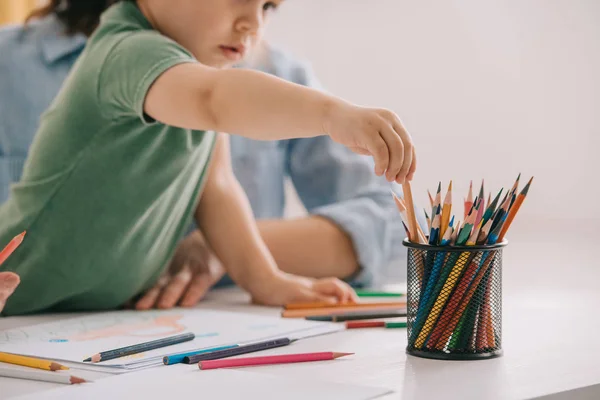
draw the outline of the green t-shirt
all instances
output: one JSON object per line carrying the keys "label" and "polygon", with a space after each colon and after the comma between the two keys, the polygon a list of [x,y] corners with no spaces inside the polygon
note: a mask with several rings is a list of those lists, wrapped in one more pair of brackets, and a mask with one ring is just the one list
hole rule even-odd
{"label": "green t-shirt", "polygon": [[58,96],[43,116],[26,164],[21,182],[12,186],[9,200],[0,207],[0,247],[21,231],[27,230],[24,242],[0,268],[20,274],[21,284],[7,302],[3,314],[10,315],[49,310],[92,310],[118,307],[153,284],[163,270],[190,224],[200,195],[216,136],[214,132],[195,131],[164,125],[153,120],[143,113],[144,98],[153,82],[166,70],[178,64],[197,62],[187,50],[155,31],[133,2],[126,1],[111,7],[103,16],[99,27],[89,41]]}

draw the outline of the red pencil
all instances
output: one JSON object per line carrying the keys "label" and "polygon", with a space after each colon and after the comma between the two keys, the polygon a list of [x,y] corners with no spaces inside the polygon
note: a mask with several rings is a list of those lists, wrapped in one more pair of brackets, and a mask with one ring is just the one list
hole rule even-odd
{"label": "red pencil", "polygon": [[308,362],[332,360],[337,358],[354,354],[354,353],[320,352],[315,353],[310,353],[290,354],[270,356],[237,358],[233,359],[225,359],[205,361],[201,361],[197,364],[201,370],[215,369],[220,368],[244,367],[249,366],[266,365],[290,363]]}
{"label": "red pencil", "polygon": [[8,244],[0,253],[0,265],[4,263],[9,256],[17,249],[22,242],[26,233],[25,231],[20,234],[14,237]]}

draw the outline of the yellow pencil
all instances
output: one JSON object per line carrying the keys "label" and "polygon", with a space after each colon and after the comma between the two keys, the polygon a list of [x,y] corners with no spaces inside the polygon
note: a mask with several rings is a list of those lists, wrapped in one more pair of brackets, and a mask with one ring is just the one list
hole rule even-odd
{"label": "yellow pencil", "polygon": [[69,368],[65,366],[55,362],[47,360],[30,357],[23,356],[0,352],[0,362],[3,362],[23,366],[45,370],[53,371],[62,370],[68,370]]}

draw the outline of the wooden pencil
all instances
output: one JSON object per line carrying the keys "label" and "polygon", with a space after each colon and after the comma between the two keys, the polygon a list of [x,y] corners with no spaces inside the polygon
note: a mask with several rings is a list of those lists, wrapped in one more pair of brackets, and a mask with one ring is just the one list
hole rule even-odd
{"label": "wooden pencil", "polygon": [[194,364],[200,361],[215,360],[232,357],[245,354],[276,348],[283,347],[289,345],[298,339],[282,338],[273,339],[241,345],[232,348],[206,353],[202,353],[186,356],[182,359],[184,364]]}
{"label": "wooden pencil", "polygon": [[[453,254],[448,260],[446,266],[441,269],[447,272],[441,275],[434,290],[432,295],[428,298],[428,304],[425,309],[428,313],[427,318],[420,318],[421,322],[418,335],[414,341],[414,346],[418,348],[422,347],[434,326],[450,294],[454,289],[462,272],[466,267],[467,262],[470,256],[470,252],[461,252],[458,257]],[[472,209],[457,240],[457,245],[464,245],[469,237],[473,223],[475,218],[476,210]],[[415,319],[415,325],[419,318]],[[415,328],[413,332],[418,331]]]}
{"label": "wooden pencil", "polygon": [[473,205],[473,183],[471,179],[468,194],[466,199],[464,202],[464,217],[462,218],[466,219]]}
{"label": "wooden pencil", "polygon": [[66,384],[76,384],[85,383],[86,380],[78,377],[63,373],[47,371],[40,371],[33,369],[19,369],[3,367],[0,367],[0,376],[5,377],[13,378],[48,382]]}
{"label": "wooden pencil", "polygon": [[221,368],[226,368],[245,367],[261,365],[269,365],[291,363],[325,361],[332,360],[354,354],[355,353],[323,352],[316,353],[311,353],[291,354],[256,357],[248,357],[232,359],[205,361],[199,361],[198,366],[201,370],[205,370]]}
{"label": "wooden pencil", "polygon": [[431,219],[428,214],[426,210],[424,208],[424,213],[426,220],[429,232],[431,229]]}
{"label": "wooden pencil", "polygon": [[392,304],[384,305],[372,305],[374,306],[365,305],[357,307],[346,307],[342,308],[338,307],[326,307],[314,309],[309,309],[287,310],[282,311],[281,316],[284,318],[302,318],[314,316],[319,316],[352,312],[372,311],[379,310],[394,310],[406,307],[406,301],[399,301]]}
{"label": "wooden pencil", "polygon": [[109,360],[156,349],[193,340],[195,337],[194,333],[186,333],[174,336],[137,344],[116,349],[100,352],[82,361],[91,362],[95,363]]}
{"label": "wooden pencil", "polygon": [[427,341],[427,347],[434,348],[442,335],[445,329],[450,322],[471,282],[476,274],[482,254],[481,252],[477,252],[477,254],[471,262],[456,287],[436,324],[434,329]]}
{"label": "wooden pencil", "polygon": [[18,248],[23,241],[26,231],[23,231],[22,233],[14,237],[6,246],[1,252],[0,250],[0,265],[4,263],[9,256]]}
{"label": "wooden pencil", "polygon": [[379,328],[377,327],[392,329],[399,328],[403,328],[407,327],[407,322],[400,322],[378,321],[347,321],[345,325],[346,325],[346,329],[351,329],[374,328]]}
{"label": "wooden pencil", "polygon": [[312,316],[306,317],[306,320],[313,321],[318,321],[339,322],[359,320],[368,320],[386,318],[391,318],[406,317],[406,307],[401,309],[393,310],[384,310],[357,312],[350,312],[339,314]]}
{"label": "wooden pencil", "polygon": [[25,356],[7,353],[0,352],[0,362],[40,369],[49,371],[68,370],[69,368],[59,363],[48,360]]}
{"label": "wooden pencil", "polygon": [[427,192],[430,204],[430,207],[433,208],[434,203],[434,199],[431,194],[429,190],[427,190]]}
{"label": "wooden pencil", "polygon": [[452,205],[452,181],[450,181],[446,195],[444,201],[441,217],[440,234],[440,238],[444,237],[445,233],[448,228],[451,215]]}
{"label": "wooden pencil", "polygon": [[[402,220],[407,224],[409,223],[409,218],[406,205],[404,201],[392,191],[391,191],[393,198],[398,209],[401,215]],[[416,224],[417,232],[418,243],[424,244],[428,243],[426,237],[419,224]]]}
{"label": "wooden pencil", "polygon": [[493,221],[490,218],[485,225],[482,228],[477,239],[477,244],[479,245],[484,244],[487,240],[492,224]]}
{"label": "wooden pencil", "polygon": [[402,184],[404,196],[404,201],[407,209],[408,219],[408,226],[410,234],[410,240],[417,243],[417,226],[418,224],[416,219],[415,210],[412,192],[410,181],[406,181]]}
{"label": "wooden pencil", "polygon": [[348,309],[359,309],[367,307],[373,307],[382,306],[380,307],[395,306],[404,307],[405,302],[393,301],[395,302],[373,302],[353,303],[355,302],[347,303],[330,303],[322,302],[300,303],[289,303],[283,306],[287,310],[306,310],[326,308],[332,308],[341,310]]}
{"label": "wooden pencil", "polygon": [[534,178],[532,177],[517,197],[511,208],[509,213],[499,234],[498,240],[501,241],[503,240],[505,235],[513,221],[527,195],[531,184]]}
{"label": "wooden pencil", "polygon": [[453,333],[471,300],[480,283],[481,282],[490,266],[495,255],[491,257],[489,253],[483,256],[485,258],[466,294],[463,297],[457,310],[454,314],[450,322],[446,327],[442,336],[435,345],[436,349],[443,350],[446,345],[448,340]]}

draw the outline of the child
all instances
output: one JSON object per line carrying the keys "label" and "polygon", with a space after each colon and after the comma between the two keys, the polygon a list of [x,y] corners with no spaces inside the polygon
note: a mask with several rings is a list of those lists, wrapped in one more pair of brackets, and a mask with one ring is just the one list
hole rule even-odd
{"label": "child", "polygon": [[353,296],[350,288],[336,279],[311,280],[279,272],[259,235],[244,195],[230,168],[227,137],[214,131],[234,132],[247,137],[266,140],[326,134],[357,152],[374,156],[376,173],[398,182],[412,178],[416,163],[410,137],[397,117],[389,111],[360,108],[330,96],[256,72],[224,69],[240,61],[261,36],[265,21],[281,1],[237,0],[171,1],[143,0],[120,2],[107,11],[57,98],[43,117],[20,183],[13,186],[9,200],[0,208],[0,243],[27,229],[27,238],[2,268],[20,274],[21,286],[6,303],[5,315],[50,310],[108,309],[117,307],[154,284],[193,217],[232,278],[261,304],[281,304],[294,301],[346,301]]}

